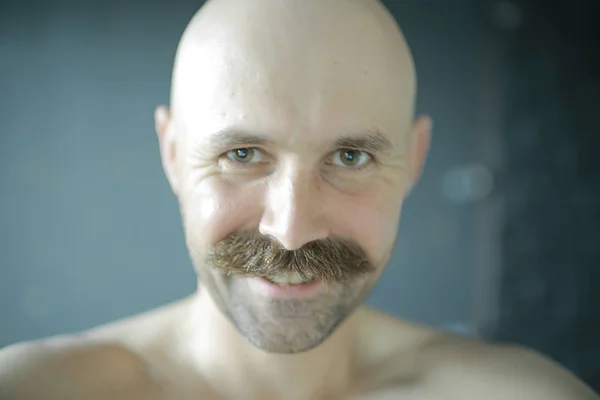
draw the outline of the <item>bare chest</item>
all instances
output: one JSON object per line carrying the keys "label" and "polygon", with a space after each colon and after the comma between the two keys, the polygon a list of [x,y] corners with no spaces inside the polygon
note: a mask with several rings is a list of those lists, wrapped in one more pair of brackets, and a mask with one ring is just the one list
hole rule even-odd
{"label": "bare chest", "polygon": [[386,384],[379,386],[373,385],[367,390],[360,390],[365,382],[358,379],[352,384],[310,392],[300,393],[292,390],[285,392],[277,391],[271,387],[258,385],[251,383],[230,384],[225,386],[218,385],[205,378],[197,376],[193,377],[188,374],[182,374],[177,377],[164,377],[160,380],[159,389],[154,391],[151,398],[159,400],[235,400],[239,399],[248,400],[332,400],[440,400],[445,398],[429,392],[426,388],[417,383],[392,385]]}

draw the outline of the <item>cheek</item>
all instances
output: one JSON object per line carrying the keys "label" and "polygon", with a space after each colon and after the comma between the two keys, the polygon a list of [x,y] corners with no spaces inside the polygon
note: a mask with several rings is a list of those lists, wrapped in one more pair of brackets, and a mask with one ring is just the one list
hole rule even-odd
{"label": "cheek", "polygon": [[333,218],[336,229],[341,235],[351,237],[364,247],[373,261],[380,262],[387,257],[395,241],[400,214],[401,202],[398,198],[391,198],[381,191],[369,191],[368,193],[354,194],[336,202],[335,214]]}
{"label": "cheek", "polygon": [[213,177],[202,182],[183,195],[184,199],[181,204],[187,243],[190,250],[205,253],[216,243],[236,231],[249,228],[255,224],[255,220],[260,213],[261,203],[258,188],[241,188],[217,177]]}

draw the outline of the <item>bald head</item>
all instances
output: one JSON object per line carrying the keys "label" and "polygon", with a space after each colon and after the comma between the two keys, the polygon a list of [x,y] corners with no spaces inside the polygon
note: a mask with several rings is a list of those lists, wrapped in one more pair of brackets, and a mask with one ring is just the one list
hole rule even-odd
{"label": "bald head", "polygon": [[308,129],[322,118],[333,118],[348,107],[362,108],[372,116],[371,125],[386,124],[386,129],[408,129],[411,121],[415,91],[415,78],[413,62],[405,41],[393,18],[379,1],[372,0],[209,0],[194,17],[185,31],[178,50],[174,69],[171,104],[175,119],[203,113],[205,124],[212,120],[217,125],[214,115],[235,112],[248,123],[267,112],[277,116],[284,125],[264,128],[286,129],[301,122],[302,129]]}
{"label": "bald head", "polygon": [[[163,163],[182,210],[187,245],[201,284],[224,313],[250,342],[270,352],[303,352],[320,344],[359,306],[379,277],[393,250],[403,198],[418,176],[428,145],[429,126],[426,119],[412,120],[415,85],[413,59],[396,23],[379,2],[372,0],[211,0],[196,14],[185,31],[177,53],[172,84],[172,123],[164,109],[156,115]],[[360,264],[368,260],[373,269],[346,281],[300,300],[295,298],[274,300],[259,282],[280,282],[279,275],[256,280],[257,271],[243,256],[256,253],[260,260],[271,260],[271,256],[250,241],[234,239],[256,237],[269,247],[275,241],[284,255],[297,254],[312,246],[319,248],[318,257],[301,257],[302,271],[317,267],[323,271],[341,271],[341,262],[332,255],[350,252],[323,244],[346,243],[356,249],[354,261]],[[214,266],[214,248],[225,249],[250,276],[236,276]],[[279,271],[289,281],[292,264],[283,262]]]}

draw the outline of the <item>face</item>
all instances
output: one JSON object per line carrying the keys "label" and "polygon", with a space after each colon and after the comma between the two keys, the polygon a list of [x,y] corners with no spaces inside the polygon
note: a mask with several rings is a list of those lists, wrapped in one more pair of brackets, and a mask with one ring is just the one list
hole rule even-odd
{"label": "face", "polygon": [[252,32],[259,37],[251,46],[223,36],[203,42],[192,51],[182,46],[174,89],[178,94],[172,120],[164,109],[156,114],[165,171],[179,200],[187,245],[202,288],[209,292],[218,306],[250,343],[269,352],[291,353],[309,350],[323,342],[365,299],[387,264],[395,241],[402,201],[418,175],[426,151],[429,126],[424,118],[411,127],[408,110],[398,110],[399,104],[407,107],[405,71],[391,69],[381,62],[386,46],[363,46],[362,55],[337,43],[322,43],[318,48],[305,31],[287,38],[280,49],[273,41],[274,32]]}

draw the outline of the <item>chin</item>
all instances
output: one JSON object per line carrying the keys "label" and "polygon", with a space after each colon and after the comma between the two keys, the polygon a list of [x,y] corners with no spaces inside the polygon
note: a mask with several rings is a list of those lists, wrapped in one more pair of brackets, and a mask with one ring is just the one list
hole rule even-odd
{"label": "chin", "polygon": [[333,297],[324,296],[313,301],[282,299],[259,299],[243,296],[235,296],[227,301],[227,313],[230,320],[240,334],[253,346],[269,353],[292,354],[306,352],[317,347],[327,340],[352,313],[359,304],[357,295],[348,287],[346,290]]}
{"label": "chin", "polygon": [[327,338],[326,337],[315,340],[291,342],[281,342],[272,338],[267,339],[263,338],[250,337],[246,336],[245,339],[253,346],[265,352],[273,354],[299,354],[307,352],[321,345]]}
{"label": "chin", "polygon": [[259,330],[253,329],[247,329],[247,326],[236,324],[236,328],[249,344],[267,353],[280,354],[297,354],[307,352],[318,347],[326,341],[336,330],[343,321],[342,320],[321,331],[313,330],[308,330],[306,327],[300,328],[296,326],[278,327],[273,331],[268,331],[264,329]]}

